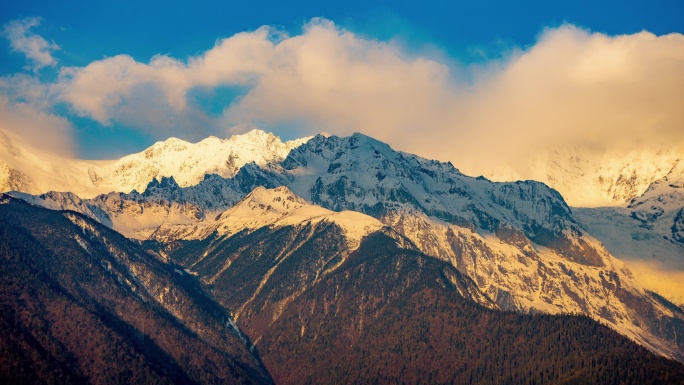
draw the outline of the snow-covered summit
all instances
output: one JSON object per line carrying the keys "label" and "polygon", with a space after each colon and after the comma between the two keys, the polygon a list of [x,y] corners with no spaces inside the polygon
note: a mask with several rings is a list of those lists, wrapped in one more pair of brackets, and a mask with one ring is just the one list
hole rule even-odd
{"label": "snow-covered summit", "polygon": [[675,164],[667,175],[653,182],[648,188],[645,193],[631,201],[628,207],[632,217],[640,222],[643,227],[653,230],[664,238],[677,244],[683,248],[682,255],[684,255],[684,159]]}
{"label": "snow-covered summit", "polygon": [[502,226],[511,226],[523,230],[531,236],[540,233],[536,226],[555,233],[573,228],[574,224],[570,210],[558,192],[540,183],[532,181],[509,183],[494,183],[483,178],[473,178],[464,175],[450,163],[443,163],[396,151],[386,144],[361,134],[355,134],[347,138],[317,136],[290,153],[280,165],[269,165],[271,173],[286,176],[282,183],[288,185],[294,192],[308,201],[336,211],[347,209],[380,216],[389,211],[406,208],[417,211],[450,223],[472,226],[493,232]]}
{"label": "snow-covered summit", "polygon": [[226,140],[211,136],[195,144],[172,138],[154,144],[143,152],[126,156],[106,167],[91,170],[91,177],[95,185],[121,186],[121,191],[136,189],[141,192],[152,179],[173,176],[179,186],[184,187],[195,185],[202,181],[206,174],[216,174],[226,178],[235,176],[239,169],[246,164],[253,162],[261,166],[284,159],[291,150],[306,142],[309,138],[283,142],[280,138],[260,130],[256,129],[241,135],[236,135]]}
{"label": "snow-covered summit", "polygon": [[214,223],[208,222],[204,229],[189,238],[203,238],[215,230],[221,235],[232,235],[243,230],[253,230],[267,226],[272,227],[279,227],[309,223],[316,224],[322,222],[334,223],[342,229],[349,242],[354,245],[358,245],[362,237],[383,227],[382,223],[376,219],[361,213],[350,211],[336,212],[308,203],[303,199],[293,193],[285,185],[272,189],[258,187],[250,193],[233,207],[218,215]]}
{"label": "snow-covered summit", "polygon": [[114,192],[144,191],[150,181],[172,176],[180,187],[196,186],[210,173],[226,178],[234,177],[245,164],[253,163],[259,166],[283,160],[291,150],[307,142],[310,137],[284,142],[274,134],[255,129],[246,133],[222,139],[212,136],[197,143],[192,143],[176,138],[170,138],[156,143],[140,153],[128,155],[118,160],[100,161],[90,161],[65,158],[32,148],[9,133],[0,130],[0,191],[18,191],[33,194],[41,194],[51,191],[70,191],[83,198]]}

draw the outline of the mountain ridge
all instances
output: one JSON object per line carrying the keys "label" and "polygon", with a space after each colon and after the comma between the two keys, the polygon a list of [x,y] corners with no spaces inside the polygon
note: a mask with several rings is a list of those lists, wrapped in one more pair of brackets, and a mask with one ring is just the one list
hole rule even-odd
{"label": "mountain ridge", "polygon": [[[394,228],[426,254],[450,263],[468,276],[501,307],[518,311],[573,312],[587,314],[606,323],[661,354],[679,356],[684,342],[668,331],[676,327],[679,315],[646,292],[640,289],[627,269],[581,226],[559,193],[539,182],[494,183],[486,179],[465,176],[449,163],[443,163],[396,151],[386,144],[358,132],[347,138],[316,136],[290,152],[282,161],[261,166],[249,162],[230,179],[207,175],[198,185],[181,188],[173,177],[150,181],[144,193],[110,194],[87,201],[82,205],[96,215],[103,212],[116,229],[116,220],[120,220],[122,231],[137,238],[169,242],[185,237],[188,231],[171,232],[174,227],[195,230],[192,226],[204,226],[260,186],[271,188],[285,186],[308,202],[336,211],[349,210],[365,213]],[[29,198],[39,205],[55,199],[47,196]],[[152,222],[141,223],[142,217]]]}
{"label": "mountain ridge", "polygon": [[290,150],[306,142],[310,137],[283,142],[277,136],[257,129],[226,139],[209,137],[197,143],[192,143],[175,138],[157,142],[140,153],[127,155],[117,160],[94,161],[65,158],[30,147],[15,135],[0,129],[0,145],[8,151],[0,152],[0,192],[17,191],[38,195],[54,191],[69,191],[83,198],[89,198],[111,192],[129,193],[134,190],[143,191],[151,181],[173,176],[180,186],[186,187],[198,184],[209,173],[231,178],[246,164],[253,162],[261,166],[284,159]]}

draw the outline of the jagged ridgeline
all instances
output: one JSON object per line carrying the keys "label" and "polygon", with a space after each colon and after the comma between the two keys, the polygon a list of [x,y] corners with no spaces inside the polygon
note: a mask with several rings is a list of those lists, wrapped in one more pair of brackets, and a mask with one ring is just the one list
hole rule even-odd
{"label": "jagged ridgeline", "polygon": [[[102,224],[130,238],[125,243],[148,262],[166,268],[189,292],[202,294],[191,298],[215,310],[221,325],[249,349],[251,363],[260,358],[276,383],[375,383],[380,382],[535,383],[683,383],[681,363],[684,358],[684,312],[668,300],[674,297],[645,290],[629,269],[587,231],[558,192],[538,182],[494,183],[486,179],[467,177],[450,165],[395,151],[383,143],[360,134],[345,138],[317,136],[292,146],[286,156],[270,135],[252,135],[259,140],[266,138],[279,155],[258,155],[263,146],[237,157],[217,175],[207,173],[209,163],[191,145],[177,140],[159,143],[115,170],[120,180],[140,174],[128,172],[166,158],[165,150],[199,157],[203,170],[197,174],[184,163],[184,176],[201,176],[194,182],[160,175],[138,191],[112,193],[84,199],[73,193],[52,192],[35,196],[15,192],[11,195],[54,210],[74,210],[92,219],[93,229]],[[156,285],[149,300],[179,318],[183,314],[170,311]],[[203,144],[229,145],[215,138]],[[270,378],[263,372],[256,381]]]}

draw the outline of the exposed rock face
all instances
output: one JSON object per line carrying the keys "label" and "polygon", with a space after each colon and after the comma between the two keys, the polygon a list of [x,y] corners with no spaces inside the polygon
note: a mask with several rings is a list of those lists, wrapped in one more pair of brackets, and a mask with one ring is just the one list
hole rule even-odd
{"label": "exposed rock face", "polygon": [[682,210],[684,210],[684,162],[678,162],[667,175],[651,184],[644,194],[632,200],[628,206],[631,216],[640,222],[643,227],[653,230],[665,238],[677,243],[684,247],[682,227]]}

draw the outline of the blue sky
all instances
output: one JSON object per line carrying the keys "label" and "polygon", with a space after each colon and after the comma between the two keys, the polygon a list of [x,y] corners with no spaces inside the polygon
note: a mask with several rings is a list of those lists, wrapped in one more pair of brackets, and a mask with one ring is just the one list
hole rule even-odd
{"label": "blue sky", "polygon": [[[461,60],[475,60],[469,54],[471,47],[489,47],[494,55],[500,44],[530,45],[544,27],[555,26],[565,22],[612,35],[638,32],[645,29],[658,35],[684,31],[684,3],[676,0],[644,1],[578,1],[560,2],[538,1],[432,1],[420,2],[404,0],[384,1],[338,1],[332,2],[310,1],[287,2],[277,1],[101,1],[47,1],[23,0],[2,2],[0,6],[1,21],[37,16],[44,20],[36,32],[59,44],[64,50],[58,55],[63,65],[85,65],[94,60],[123,53],[144,61],[161,52],[180,58],[194,55],[207,49],[218,39],[265,25],[277,26],[293,32],[300,30],[302,25],[313,17],[324,17],[347,29],[382,39],[398,36],[413,45],[433,44]],[[9,52],[6,40],[0,53],[3,74],[16,71],[24,65],[22,57]]]}
{"label": "blue sky", "polygon": [[[111,158],[142,149],[171,135],[195,141],[209,134],[225,137],[257,125],[288,139],[322,130],[342,134],[378,127],[372,134],[386,140],[399,136],[392,131],[393,119],[382,120],[350,105],[350,114],[369,117],[335,124],[342,113],[324,104],[283,106],[263,97],[269,90],[256,87],[284,73],[258,70],[251,78],[210,83],[208,77],[182,89],[181,101],[172,95],[174,88],[161,80],[149,89],[139,85],[149,69],[142,69],[134,89],[104,95],[117,98],[117,105],[105,111],[85,99],[99,98],[92,89],[74,88],[76,81],[64,85],[65,68],[90,69],[93,63],[126,54],[132,61],[105,64],[139,67],[161,55],[183,65],[208,53],[218,42],[243,32],[255,33],[262,25],[272,28],[263,40],[277,45],[291,37],[309,37],[312,48],[317,39],[331,38],[352,56],[345,56],[353,68],[359,68],[357,60],[375,69],[383,63],[396,64],[397,83],[409,76],[412,89],[422,89],[422,80],[438,78],[452,88],[426,87],[429,99],[394,100],[395,106],[424,104],[429,108],[470,88],[479,96],[490,91],[478,91],[493,78],[507,78],[525,54],[543,50],[542,42],[585,41],[603,36],[614,39],[647,31],[656,37],[684,31],[684,3],[680,1],[579,1],[565,2],[539,1],[337,1],[333,2],[211,1],[120,1],[114,2],[21,0],[0,3],[0,24],[6,26],[13,21],[34,21],[25,25],[28,36],[42,37],[50,58],[41,63],[12,47],[7,31],[0,41],[0,71],[4,84],[0,91],[7,97],[7,111],[0,119],[7,126],[26,118],[27,113],[16,119],[19,107],[34,108],[45,121],[37,122],[32,137],[40,137],[51,121],[62,128],[52,130],[66,136],[75,156],[86,158]],[[375,87],[360,87],[349,91],[348,99],[376,94],[372,100],[391,99],[392,89],[386,96]],[[452,126],[464,127],[457,137],[473,137],[480,118],[449,121]],[[412,149],[411,128],[404,128],[394,146],[416,151],[430,147],[430,142]],[[443,128],[450,117],[444,116],[444,121],[433,122],[417,116],[412,124]],[[457,103],[434,113],[469,107],[473,98],[459,99]],[[354,76],[365,71],[326,71],[324,76]],[[244,101],[239,107],[225,111],[238,100]],[[84,71],[69,74],[75,78],[87,75]],[[381,103],[377,110],[387,107],[389,116],[393,109]],[[303,42],[299,54],[309,49]],[[135,110],[136,103],[150,104]],[[662,139],[673,129],[667,126]],[[352,37],[340,43],[346,33]],[[166,102],[148,103],[157,98]],[[341,101],[330,99],[330,106]],[[40,96],[22,97],[23,93]],[[394,82],[388,77],[383,84]],[[270,113],[281,108],[281,114]],[[165,130],[155,125],[172,127]]]}

